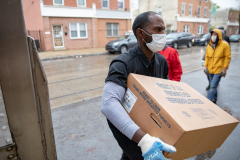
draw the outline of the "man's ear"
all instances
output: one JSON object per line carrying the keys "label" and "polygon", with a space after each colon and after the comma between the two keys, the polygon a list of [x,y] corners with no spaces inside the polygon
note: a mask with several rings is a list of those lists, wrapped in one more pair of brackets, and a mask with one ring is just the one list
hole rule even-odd
{"label": "man's ear", "polygon": [[141,29],[139,27],[136,31],[136,33],[139,39],[142,39],[143,37],[143,33]]}

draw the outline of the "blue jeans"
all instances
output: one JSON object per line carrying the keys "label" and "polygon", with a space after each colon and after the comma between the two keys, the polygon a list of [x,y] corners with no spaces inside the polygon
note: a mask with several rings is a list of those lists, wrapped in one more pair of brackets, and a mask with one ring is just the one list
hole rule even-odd
{"label": "blue jeans", "polygon": [[220,74],[209,74],[210,88],[209,92],[208,93],[207,98],[212,101],[217,101],[217,88],[221,78],[219,75]]}

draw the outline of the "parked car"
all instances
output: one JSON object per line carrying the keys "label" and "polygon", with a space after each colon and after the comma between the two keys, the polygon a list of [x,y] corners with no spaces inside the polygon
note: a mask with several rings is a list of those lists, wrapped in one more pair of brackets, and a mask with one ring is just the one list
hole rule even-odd
{"label": "parked car", "polygon": [[240,42],[240,34],[236,34],[238,35],[233,35],[229,37],[231,43],[232,42]]}
{"label": "parked car", "polygon": [[193,45],[204,45],[204,46],[208,45],[208,44],[210,40],[210,36],[211,38],[210,33],[205,33],[207,34],[203,34],[198,37],[194,37]]}
{"label": "parked car", "polygon": [[171,33],[166,36],[167,41],[166,44],[176,49],[180,46],[187,45],[187,47],[190,47],[188,48],[192,47],[192,39],[193,37],[191,33],[177,32],[179,33]]}
{"label": "parked car", "polygon": [[127,51],[131,48],[135,47],[138,43],[137,44],[137,40],[134,34],[129,34],[131,35],[127,34],[129,35],[124,35],[113,41],[108,42],[105,48],[107,48],[105,49],[111,53],[118,52],[123,53]]}

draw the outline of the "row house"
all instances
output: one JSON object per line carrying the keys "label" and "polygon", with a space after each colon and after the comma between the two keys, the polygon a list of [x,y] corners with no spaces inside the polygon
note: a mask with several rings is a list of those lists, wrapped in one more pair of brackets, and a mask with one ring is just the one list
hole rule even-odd
{"label": "row house", "polygon": [[43,50],[48,51],[57,50],[74,49],[93,48],[104,47],[109,41],[113,40],[131,30],[131,23],[130,0],[42,0],[36,0],[30,1],[26,0],[22,0],[25,20],[26,30],[31,32],[31,30],[42,30],[43,34],[40,35],[42,39],[41,42],[43,46]]}
{"label": "row house", "polygon": [[196,35],[206,33],[209,31],[209,26],[210,18],[209,20],[210,12],[210,8],[211,4],[210,0],[160,0],[162,1],[156,0],[139,0],[139,9],[133,11],[133,20],[139,14],[148,11],[148,10],[153,11],[158,13],[163,17],[165,24],[167,32],[167,33],[176,32],[188,32]]}
{"label": "row house", "polygon": [[221,26],[223,26],[225,30],[225,33],[229,36],[233,35],[234,34],[239,34],[239,10],[231,8],[227,8],[229,9],[218,9],[216,12],[216,14],[212,14],[211,17],[211,24],[217,28]]}

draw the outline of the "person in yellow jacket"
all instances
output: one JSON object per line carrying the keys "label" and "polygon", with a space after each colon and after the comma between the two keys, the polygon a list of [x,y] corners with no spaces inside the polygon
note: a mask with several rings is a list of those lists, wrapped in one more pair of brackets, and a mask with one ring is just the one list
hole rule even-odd
{"label": "person in yellow jacket", "polygon": [[214,29],[211,33],[211,39],[208,46],[207,47],[205,56],[204,71],[205,73],[209,75],[210,85],[210,89],[207,98],[210,100],[214,103],[216,103],[217,99],[217,88],[221,78],[226,76],[226,72],[229,66],[229,65],[231,58],[231,53],[229,44],[225,41],[223,41],[222,36],[221,30],[217,29]]}

